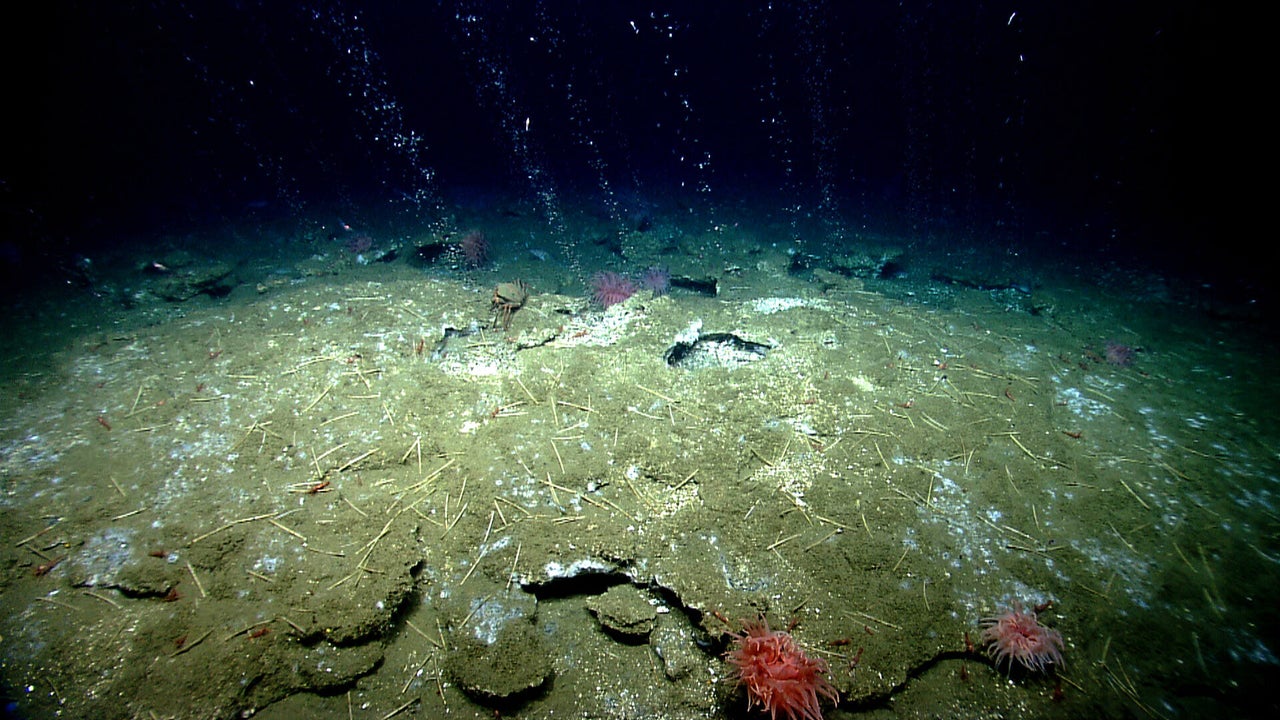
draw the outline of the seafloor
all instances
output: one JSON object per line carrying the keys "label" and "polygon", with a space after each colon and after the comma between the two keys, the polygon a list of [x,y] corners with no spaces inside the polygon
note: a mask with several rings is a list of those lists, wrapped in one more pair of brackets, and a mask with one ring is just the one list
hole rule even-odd
{"label": "seafloor", "polygon": [[[21,718],[458,717],[708,718],[745,716],[746,700],[721,659],[731,630],[760,613],[828,663],[843,701],[825,717],[1240,717],[1274,707],[1277,675],[1277,387],[1270,379],[1273,342],[1247,308],[1218,304],[1201,289],[1150,269],[1095,258],[950,251],[942,241],[851,234],[840,253],[795,243],[793,226],[756,217],[658,217],[624,233],[605,221],[565,227],[555,241],[540,221],[499,209],[465,219],[488,234],[494,257],[477,269],[415,249],[445,239],[428,230],[371,230],[368,252],[319,219],[229,223],[135,241],[70,267],[66,284],[26,293],[7,309],[0,387],[0,477],[3,483],[0,649],[5,692]],[[1065,637],[1065,662],[1044,675],[995,668],[977,646],[980,620],[1015,601],[1044,606],[1039,619]],[[632,271],[665,265],[678,282],[666,296],[643,293],[605,311],[590,304],[584,279],[597,270]],[[533,293],[504,331],[490,310],[494,286],[521,278]]]}

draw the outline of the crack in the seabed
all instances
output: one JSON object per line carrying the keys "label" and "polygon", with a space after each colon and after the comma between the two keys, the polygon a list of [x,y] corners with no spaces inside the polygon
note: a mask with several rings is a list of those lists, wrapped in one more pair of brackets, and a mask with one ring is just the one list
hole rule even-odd
{"label": "crack in the seabed", "polygon": [[914,681],[921,679],[924,675],[944,662],[957,660],[971,661],[980,666],[992,667],[990,660],[987,656],[976,651],[960,650],[952,650],[939,652],[919,663],[907,668],[901,680],[885,690],[872,692],[854,699],[845,693],[841,693],[840,706],[844,710],[861,711],[885,708],[896,697],[906,692]]}

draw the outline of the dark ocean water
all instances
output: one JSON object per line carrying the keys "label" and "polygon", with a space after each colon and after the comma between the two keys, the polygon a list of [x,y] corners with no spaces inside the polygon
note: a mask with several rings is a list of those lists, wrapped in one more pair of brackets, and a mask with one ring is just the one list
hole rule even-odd
{"label": "dark ocean water", "polygon": [[1222,76],[1248,67],[1243,49],[1228,42],[1226,12],[1209,3],[1079,3],[1029,8],[1020,3],[844,3],[815,1],[659,3],[528,2],[220,3],[195,2],[53,3],[41,6],[31,44],[9,47],[15,132],[3,168],[6,268],[29,272],[145,233],[254,216],[339,219],[394,218],[405,228],[450,225],[452,205],[481,203],[495,194],[514,195],[557,233],[568,205],[634,224],[659,201],[710,209],[746,203],[822,224],[802,241],[837,244],[865,231],[1019,252],[1114,256],[1231,285],[1262,280],[1234,251],[1247,245],[1233,231],[1243,193],[1232,180],[1248,140],[1249,116],[1221,111],[1231,98]]}

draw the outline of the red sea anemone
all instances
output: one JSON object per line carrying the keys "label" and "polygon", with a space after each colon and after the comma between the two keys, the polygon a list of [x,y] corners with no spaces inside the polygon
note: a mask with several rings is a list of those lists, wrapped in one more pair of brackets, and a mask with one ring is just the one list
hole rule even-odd
{"label": "red sea anemone", "polygon": [[743,633],[734,635],[733,645],[725,658],[736,672],[739,683],[746,686],[748,694],[748,708],[757,705],[768,711],[772,720],[822,720],[819,696],[838,702],[838,693],[826,678],[828,668],[825,660],[809,657],[788,632],[771,631],[764,619],[745,623]]}
{"label": "red sea anemone", "polygon": [[490,254],[490,245],[483,233],[479,231],[473,230],[463,236],[459,244],[466,265],[470,267],[479,267],[488,261]]}
{"label": "red sea anemone", "polygon": [[589,282],[593,300],[601,306],[606,308],[623,301],[635,294],[637,287],[631,279],[616,272],[607,271],[597,273],[591,277]]}
{"label": "red sea anemone", "polygon": [[982,619],[983,630],[981,638],[997,667],[1007,660],[1011,671],[1015,660],[1029,671],[1046,671],[1049,664],[1061,665],[1063,661],[1062,652],[1064,648],[1062,637],[1058,631],[1040,626],[1035,612],[1023,608],[1021,602],[1015,600],[1011,606],[998,616]]}

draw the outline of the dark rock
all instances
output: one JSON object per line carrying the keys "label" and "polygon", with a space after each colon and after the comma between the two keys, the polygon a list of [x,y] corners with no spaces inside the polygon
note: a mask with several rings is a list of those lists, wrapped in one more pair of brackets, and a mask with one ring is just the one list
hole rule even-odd
{"label": "dark rock", "polygon": [[905,262],[905,251],[899,247],[867,245],[848,253],[833,255],[830,259],[830,270],[843,275],[864,279],[880,278],[887,279],[901,272]]}
{"label": "dark rock", "polygon": [[687,369],[699,369],[709,367],[734,367],[765,358],[772,346],[747,340],[730,333],[710,333],[699,335],[693,342],[679,341],[665,352],[665,361],[669,366]]}
{"label": "dark rock", "polygon": [[645,594],[634,586],[629,584],[614,586],[602,594],[590,597],[587,601],[586,606],[596,617],[605,631],[626,642],[643,642],[654,628],[657,616],[657,612]]}
{"label": "dark rock", "polygon": [[424,267],[432,265],[441,260],[449,258],[450,252],[450,246],[442,242],[436,242],[417,246],[409,260],[409,264],[416,267]]}
{"label": "dark rock", "polygon": [[203,263],[190,263],[181,269],[155,279],[150,288],[152,293],[163,299],[175,302],[184,301],[203,293],[216,297],[226,296],[236,284],[230,279],[234,268],[230,264],[218,261],[211,261]]}
{"label": "dark rock", "polygon": [[716,297],[718,294],[718,281],[714,278],[696,278],[680,275],[673,275],[670,280],[671,286],[679,288],[710,297]]}
{"label": "dark rock", "polygon": [[443,668],[455,684],[478,702],[509,707],[535,695],[552,676],[551,652],[546,647],[534,621],[537,605],[536,597],[517,589],[495,591],[482,597],[453,597],[440,608],[448,615],[457,617],[449,642],[450,649]]}
{"label": "dark rock", "polygon": [[533,623],[525,619],[516,619],[504,623],[494,632],[492,642],[464,630],[453,634],[451,649],[445,661],[445,670],[456,685],[478,702],[493,704],[516,702],[534,694],[550,679],[553,671],[551,657]]}

